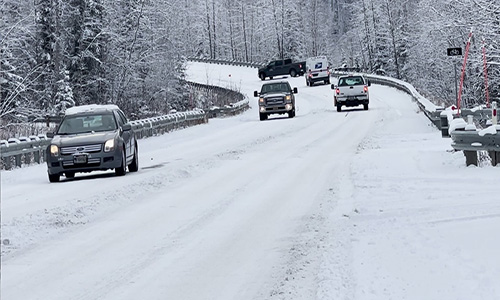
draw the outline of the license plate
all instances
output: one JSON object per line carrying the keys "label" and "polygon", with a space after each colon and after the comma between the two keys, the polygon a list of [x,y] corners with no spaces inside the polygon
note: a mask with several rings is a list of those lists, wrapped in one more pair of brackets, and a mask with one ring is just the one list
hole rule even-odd
{"label": "license plate", "polygon": [[86,154],[80,154],[78,155],[74,155],[73,160],[74,158],[74,163],[77,164],[86,164],[88,158]]}
{"label": "license plate", "polygon": [[347,99],[350,100],[354,100],[357,98],[354,96],[348,96]]}

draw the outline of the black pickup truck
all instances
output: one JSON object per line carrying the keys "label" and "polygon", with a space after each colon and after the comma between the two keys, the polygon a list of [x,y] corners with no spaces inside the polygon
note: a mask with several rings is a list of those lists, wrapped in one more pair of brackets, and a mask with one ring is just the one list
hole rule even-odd
{"label": "black pickup truck", "polygon": [[258,76],[261,80],[265,80],[267,76],[268,77],[273,80],[273,76],[286,75],[290,75],[291,77],[302,76],[305,71],[305,61],[301,62],[294,62],[290,59],[286,59],[282,60],[278,60],[270,61],[265,67],[259,68],[258,72]]}

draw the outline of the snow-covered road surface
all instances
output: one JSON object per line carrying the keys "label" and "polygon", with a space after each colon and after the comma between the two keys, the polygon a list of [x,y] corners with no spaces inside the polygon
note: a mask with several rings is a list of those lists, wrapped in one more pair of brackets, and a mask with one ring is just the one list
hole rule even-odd
{"label": "snow-covered road surface", "polygon": [[265,122],[259,122],[256,99],[251,96],[261,85],[255,69],[191,63],[188,69],[188,80],[238,89],[249,97],[251,109],[239,116],[223,119],[212,119],[206,124],[139,141],[140,171],[116,178],[112,172],[77,175],[76,179],[54,184],[48,184],[45,166],[34,166],[2,173],[2,240],[9,239],[10,245],[2,245],[1,295],[3,300],[134,299],[326,299],[500,299],[500,242],[496,238],[500,225],[499,169],[486,165],[466,168],[462,153],[452,153],[449,139],[443,139],[408,96],[393,89],[372,84],[370,110],[352,109],[337,113],[332,104],[332,92],[329,86],[306,87],[304,78],[286,78],[299,89],[297,116],[292,119],[276,116]]}

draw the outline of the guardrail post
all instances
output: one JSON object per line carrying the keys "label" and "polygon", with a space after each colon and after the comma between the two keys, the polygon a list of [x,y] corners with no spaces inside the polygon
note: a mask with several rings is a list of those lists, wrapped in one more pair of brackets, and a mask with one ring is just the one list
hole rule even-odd
{"label": "guardrail post", "polygon": [[31,152],[28,152],[24,153],[24,163],[28,165],[31,164]]}
{"label": "guardrail post", "polygon": [[15,160],[15,166],[17,167],[21,167],[22,165],[22,154],[19,154],[14,156]]}
{"label": "guardrail post", "polygon": [[449,133],[448,131],[449,127],[448,116],[444,112],[440,114],[440,125],[442,136],[443,137],[449,137]]}
{"label": "guardrail post", "polygon": [[490,151],[488,152],[491,159],[492,166],[498,166],[496,165],[500,163],[500,152],[496,151]]}
{"label": "guardrail post", "polygon": [[498,121],[497,103],[496,101],[495,101],[493,102],[492,103],[492,123],[493,125],[497,125]]}
{"label": "guardrail post", "polygon": [[34,159],[34,161],[39,164],[41,163],[40,156],[40,150],[38,150],[33,153]]}
{"label": "guardrail post", "polygon": [[465,150],[463,151],[466,159],[466,166],[472,165],[477,166],[478,166],[478,158],[477,151],[473,151]]}

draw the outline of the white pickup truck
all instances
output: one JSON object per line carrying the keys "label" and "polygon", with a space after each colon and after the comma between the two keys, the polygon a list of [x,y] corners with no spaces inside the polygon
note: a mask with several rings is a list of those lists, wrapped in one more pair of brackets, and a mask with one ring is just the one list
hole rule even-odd
{"label": "white pickup truck", "polygon": [[332,83],[331,88],[335,90],[334,95],[334,105],[340,113],[342,106],[351,107],[361,105],[363,105],[364,110],[368,110],[369,100],[369,94],[368,87],[372,84],[361,75],[346,75],[338,77],[337,87]]}

